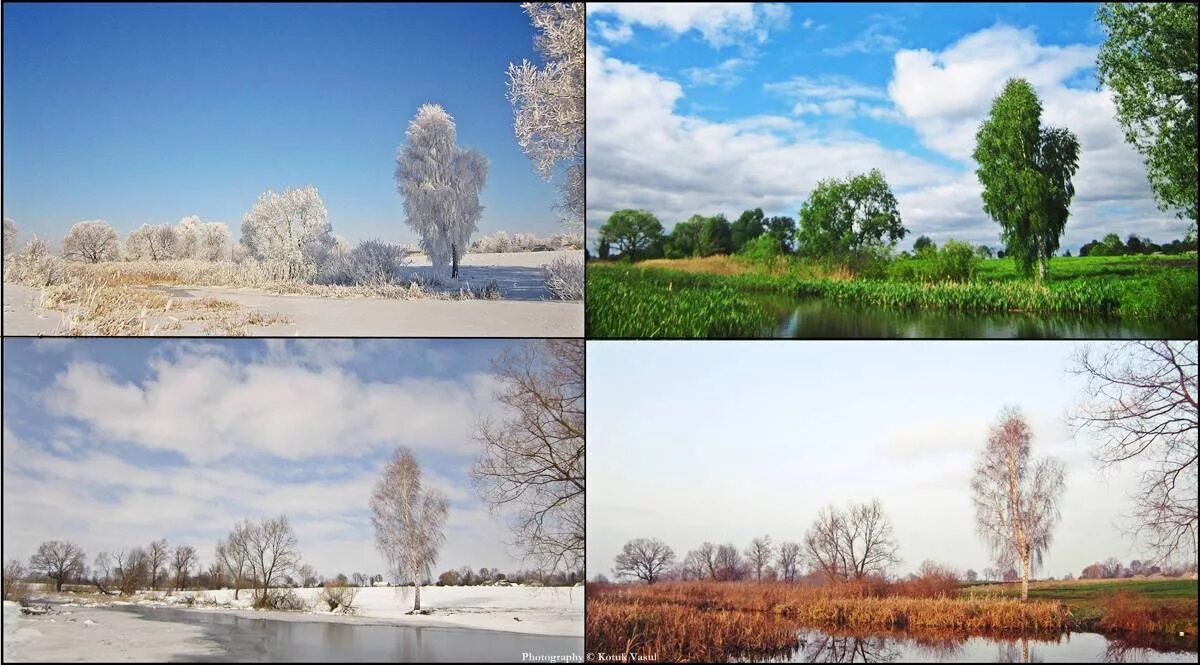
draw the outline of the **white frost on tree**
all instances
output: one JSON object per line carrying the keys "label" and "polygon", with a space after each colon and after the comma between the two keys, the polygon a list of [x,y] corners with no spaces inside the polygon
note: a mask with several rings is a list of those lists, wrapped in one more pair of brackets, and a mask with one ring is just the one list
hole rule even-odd
{"label": "white frost on tree", "polygon": [[118,260],[120,247],[116,230],[104,220],[80,221],[73,225],[63,240],[62,256],[68,260],[95,263]]}
{"label": "white frost on tree", "polygon": [[306,280],[315,275],[319,267],[328,257],[334,245],[332,230],[327,211],[315,187],[310,185],[299,189],[286,189],[281,193],[268,191],[261,194],[252,209],[244,215],[242,225],[242,243],[254,257],[264,262],[267,268],[278,278]]}
{"label": "white frost on tree", "polygon": [[126,242],[126,258],[133,260],[146,259],[153,261],[171,260],[178,255],[178,236],[175,228],[167,224],[144,224],[130,234]]}
{"label": "white frost on tree", "polygon": [[456,144],[456,128],[452,117],[439,105],[426,104],[421,106],[406,130],[406,144],[399,148],[396,161],[395,177],[399,191],[403,196],[407,224],[420,235],[420,245],[429,258],[436,276],[444,279],[450,266],[449,278],[458,278],[458,261],[469,246],[470,237],[476,230],[483,208],[479,201],[479,194],[487,178],[488,164],[486,157],[476,150],[460,148]]}
{"label": "white frost on tree", "polygon": [[176,254],[175,258],[186,259],[195,258],[198,247],[201,223],[201,218],[195,214],[183,218],[178,222],[175,228],[177,240]]}
{"label": "white frost on tree", "polygon": [[208,222],[200,225],[196,250],[194,258],[212,262],[225,260],[230,258],[231,236],[228,226],[222,222]]}
{"label": "white frost on tree", "polygon": [[396,582],[402,584],[412,583],[415,588],[414,612],[420,610],[420,585],[431,577],[432,569],[438,558],[438,551],[445,539],[444,529],[448,511],[448,501],[437,489],[422,490],[421,468],[410,451],[399,447],[386,466],[371,499],[372,517],[378,549],[384,556]]}
{"label": "white frost on tree", "polygon": [[3,218],[3,256],[6,257],[16,251],[16,243],[18,235],[18,230],[13,220],[8,218]]}
{"label": "white frost on tree", "polygon": [[535,39],[535,47],[544,60],[544,66],[539,69],[527,60],[518,65],[509,64],[508,96],[514,107],[514,129],[520,149],[534,162],[537,172],[548,181],[559,165],[565,166],[565,179],[560,188],[559,208],[569,229],[582,229],[585,203],[584,189],[585,109],[585,3],[574,3],[526,3],[522,5],[539,33]]}

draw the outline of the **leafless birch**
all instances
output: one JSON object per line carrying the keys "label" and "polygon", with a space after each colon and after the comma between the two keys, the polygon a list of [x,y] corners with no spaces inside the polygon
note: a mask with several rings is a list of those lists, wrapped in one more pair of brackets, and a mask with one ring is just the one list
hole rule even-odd
{"label": "leafless birch", "polygon": [[448,513],[448,501],[439,490],[422,488],[421,470],[415,458],[407,448],[398,448],[388,463],[371,499],[372,517],[378,549],[388,562],[392,575],[399,584],[412,583],[415,588],[414,612],[420,611],[420,588],[423,581],[431,577],[433,565],[437,562],[439,550],[445,539],[444,529]]}

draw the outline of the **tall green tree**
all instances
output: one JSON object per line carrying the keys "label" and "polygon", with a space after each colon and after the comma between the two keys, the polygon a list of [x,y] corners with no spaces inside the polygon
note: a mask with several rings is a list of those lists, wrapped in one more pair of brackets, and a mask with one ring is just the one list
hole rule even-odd
{"label": "tall green tree", "polygon": [[732,229],[730,224],[723,214],[719,214],[705,218],[700,228],[698,251],[699,255],[705,257],[717,254],[727,254],[732,253]]}
{"label": "tall green tree", "polygon": [[1194,235],[1197,216],[1197,79],[1200,74],[1198,63],[1197,8],[1196,3],[1105,3],[1098,9],[1096,18],[1104,26],[1106,37],[1097,54],[1097,77],[1100,83],[1113,91],[1117,117],[1127,139],[1145,158],[1149,182],[1161,210],[1174,209],[1179,217],[1191,220]]}
{"label": "tall green tree", "polygon": [[631,261],[646,257],[644,255],[663,235],[663,225],[650,213],[643,210],[624,209],[614,212],[599,230],[599,241],[608,243],[617,249],[622,258]]}
{"label": "tall green tree", "polygon": [[874,169],[868,173],[850,176],[844,179],[833,178],[820,181],[800,209],[798,242],[802,251],[814,256],[835,256],[854,255],[871,248],[893,247],[908,231],[902,224],[897,202],[881,171]]}
{"label": "tall green tree", "polygon": [[666,253],[668,258],[683,258],[697,255],[700,241],[700,230],[706,218],[697,214],[685,221],[677,223],[666,240]]}
{"label": "tall green tree", "polygon": [[764,234],[764,213],[760,207],[753,210],[746,210],[733,222],[731,230],[731,248],[733,252],[738,252],[748,242]]}
{"label": "tall green tree", "polygon": [[792,253],[796,238],[796,223],[791,217],[783,216],[768,217],[764,222],[765,234],[773,240],[779,253]]}
{"label": "tall green tree", "polygon": [[1056,251],[1069,214],[1069,205],[1075,191],[1071,179],[1078,167],[1078,140],[1068,129],[1041,127],[1042,105],[1031,85],[1023,79],[1010,79],[993,102],[990,113],[979,129],[974,157],[979,166],[976,173],[983,188],[984,211],[1001,225],[1007,255],[1013,257],[1021,274],[1032,275],[1036,264],[1038,280],[1044,280],[1048,273],[1048,260]]}

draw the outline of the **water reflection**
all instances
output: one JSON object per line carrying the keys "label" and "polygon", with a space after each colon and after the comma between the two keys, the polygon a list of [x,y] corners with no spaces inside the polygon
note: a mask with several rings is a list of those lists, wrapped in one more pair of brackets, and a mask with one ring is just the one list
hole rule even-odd
{"label": "water reflection", "polygon": [[1027,635],[998,634],[970,635],[954,631],[897,631],[869,633],[855,633],[847,631],[829,631],[803,630],[798,635],[801,645],[789,653],[747,655],[745,659],[820,663],[948,662],[988,662],[1029,663],[1051,661],[1086,662],[1196,662],[1197,653],[1194,639],[1181,641],[1159,638],[1132,641],[1106,637],[1095,633],[1051,633]]}
{"label": "water reflection", "polygon": [[778,295],[758,295],[756,300],[774,314],[776,323],[770,334],[776,337],[795,338],[969,338],[1075,339],[1184,338],[1193,334],[1188,322],[1128,322],[1092,317],[1011,313],[975,313],[926,310],[897,310],[844,305],[817,298],[796,299]]}

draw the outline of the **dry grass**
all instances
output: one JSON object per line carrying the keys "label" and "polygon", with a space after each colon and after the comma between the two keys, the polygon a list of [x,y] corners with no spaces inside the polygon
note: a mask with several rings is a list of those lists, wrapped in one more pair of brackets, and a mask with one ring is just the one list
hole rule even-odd
{"label": "dry grass", "polygon": [[631,265],[642,268],[658,268],[687,272],[730,276],[747,274],[770,275],[792,275],[807,279],[829,279],[839,281],[851,280],[855,276],[847,265],[835,263],[828,264],[789,257],[781,256],[767,262],[756,262],[734,255],[714,255],[707,257],[692,257],[677,259],[648,259]]}
{"label": "dry grass", "polygon": [[687,272],[723,275],[737,275],[755,271],[751,264],[726,255],[715,255],[707,257],[693,257],[678,259],[651,259],[635,263],[636,267],[653,268],[665,268]]}
{"label": "dry grass", "polygon": [[1196,602],[1186,600],[1154,601],[1141,594],[1126,590],[1121,590],[1105,598],[1101,602],[1103,613],[1096,627],[1104,632],[1131,633],[1145,633],[1164,632],[1172,635],[1180,633],[1196,636]]}
{"label": "dry grass", "polygon": [[633,653],[669,661],[718,661],[748,657],[768,657],[798,647],[798,628],[893,630],[952,630],[971,632],[1057,631],[1068,628],[1070,617],[1064,605],[1056,602],[1023,602],[1011,599],[917,598],[898,596],[871,596],[865,587],[811,587],[795,585],[688,582],[637,586],[589,585],[587,596],[587,638],[589,650],[610,653]]}

